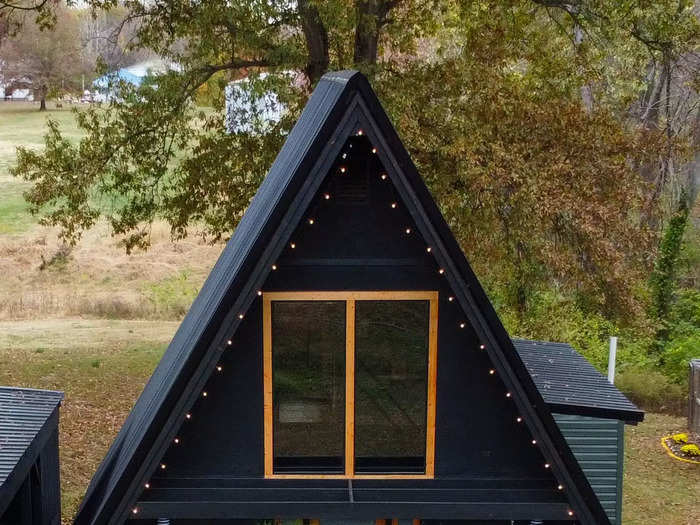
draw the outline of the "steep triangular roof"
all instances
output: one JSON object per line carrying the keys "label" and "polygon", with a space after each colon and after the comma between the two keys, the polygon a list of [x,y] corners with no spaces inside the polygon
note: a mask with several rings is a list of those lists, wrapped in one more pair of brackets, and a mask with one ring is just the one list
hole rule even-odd
{"label": "steep triangular roof", "polygon": [[189,409],[195,401],[241,322],[239,317],[253,302],[294,229],[299,223],[348,136],[361,129],[378,148],[381,161],[397,192],[432,251],[457,300],[467,316],[545,457],[550,458],[553,472],[565,487],[575,517],[583,524],[606,524],[609,520],[554,421],[551,414],[454,237],[365,77],[357,72],[346,71],[324,75],[246,212],[90,484],[75,522],[80,525],[121,523],[155,469]]}

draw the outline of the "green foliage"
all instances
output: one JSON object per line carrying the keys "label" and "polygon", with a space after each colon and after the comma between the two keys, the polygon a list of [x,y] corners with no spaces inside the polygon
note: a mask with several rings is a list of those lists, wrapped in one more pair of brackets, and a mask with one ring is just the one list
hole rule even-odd
{"label": "green foliage", "polygon": [[682,385],[674,382],[659,370],[647,367],[633,366],[628,366],[616,376],[615,385],[633,402],[647,411],[672,413],[677,414],[684,414],[687,409],[688,394],[687,385]]}
{"label": "green foliage", "polygon": [[[670,310],[673,295],[676,285],[677,268],[689,212],[686,198],[682,196],[676,211],[669,221],[659,248],[659,252],[651,279],[652,301],[654,312],[659,319],[665,320]],[[664,338],[666,334],[662,332],[659,337]]]}
{"label": "green foliage", "polygon": [[149,285],[144,292],[153,308],[153,312],[156,317],[169,318],[181,318],[188,310],[199,291],[199,284],[194,282],[191,273],[185,269],[173,276]]}

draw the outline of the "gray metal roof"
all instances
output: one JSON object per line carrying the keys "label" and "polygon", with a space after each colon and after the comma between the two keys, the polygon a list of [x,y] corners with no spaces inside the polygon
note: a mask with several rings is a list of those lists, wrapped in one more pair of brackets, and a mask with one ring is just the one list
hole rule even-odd
{"label": "gray metal roof", "polygon": [[553,412],[622,420],[632,423],[642,421],[645,413],[630,401],[580,354],[568,344],[517,339],[513,339],[514,345],[542,396]]}
{"label": "gray metal roof", "polygon": [[0,387],[0,487],[4,484],[56,408],[60,403],[64,396],[62,392],[20,388]]}

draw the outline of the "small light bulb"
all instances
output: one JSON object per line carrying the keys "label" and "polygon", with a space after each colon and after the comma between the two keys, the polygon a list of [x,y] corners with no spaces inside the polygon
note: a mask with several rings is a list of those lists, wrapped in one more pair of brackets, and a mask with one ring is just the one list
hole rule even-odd
{"label": "small light bulb", "polygon": [[220,372],[222,371],[222,366],[220,365],[219,364],[216,368],[217,371]]}
{"label": "small light bulb", "polygon": [[314,219],[313,218],[309,218],[311,219],[308,219],[308,223],[311,225],[315,224],[314,223]]}
{"label": "small light bulb", "polygon": [[561,491],[564,488],[563,485],[559,484],[557,487],[557,489]]}
{"label": "small light bulb", "polygon": [[345,166],[341,166],[340,168],[340,172],[343,173],[345,173],[347,170]]}
{"label": "small light bulb", "polygon": [[382,173],[381,175],[381,179],[384,180],[388,179],[387,178],[387,174],[386,173]]}
{"label": "small light bulb", "polygon": [[243,319],[244,317],[244,313],[243,315],[242,313],[238,315],[239,319]]}
{"label": "small light bulb", "polygon": [[394,209],[397,207],[397,203],[393,202],[392,204],[391,202],[391,208]]}
{"label": "small light bulb", "polygon": [[325,200],[329,200],[330,198],[330,194],[326,193],[324,195]]}
{"label": "small light bulb", "polygon": [[537,444],[537,441],[533,439],[531,442],[534,446],[535,445]]}
{"label": "small light bulb", "polygon": [[187,413],[189,414],[186,414],[186,419],[189,419],[187,420],[191,419],[191,414]]}
{"label": "small light bulb", "polygon": [[363,134],[363,130],[361,129],[360,128],[357,132],[358,137],[359,136],[362,136]]}
{"label": "small light bulb", "polygon": [[144,487],[147,489],[151,488],[150,487],[150,484],[149,483],[145,483]]}
{"label": "small light bulb", "polygon": [[485,345],[481,344],[480,347],[481,350],[484,350],[485,349]]}
{"label": "small light bulb", "polygon": [[202,394],[203,397],[207,397],[208,394],[205,390]]}
{"label": "small light bulb", "polygon": [[275,271],[273,270],[277,270],[277,265],[275,264],[272,265],[272,270]]}
{"label": "small light bulb", "polygon": [[179,438],[174,438],[174,440],[173,440],[175,444],[179,444],[180,442]]}
{"label": "small light bulb", "polygon": [[166,466],[163,462],[160,466],[161,470],[165,470]]}
{"label": "small light bulb", "polygon": [[347,153],[343,153],[342,156],[343,159],[346,159],[347,157]]}
{"label": "small light bulb", "polygon": [[463,328],[461,329],[465,328],[466,324],[463,322],[459,324],[460,328]]}
{"label": "small light bulb", "polygon": [[410,234],[411,233],[411,229],[410,228],[406,228],[405,232],[406,234]]}
{"label": "small light bulb", "polygon": [[550,467],[550,464],[549,463],[545,463],[544,467],[547,469],[551,468]]}
{"label": "small light bulb", "polygon": [[517,423],[521,423],[523,421],[522,417],[517,417],[516,420]]}
{"label": "small light bulb", "polygon": [[448,299],[449,302],[451,302],[455,299],[454,298],[453,296],[449,296]]}
{"label": "small light bulb", "polygon": [[429,254],[432,250],[432,249],[429,245],[426,249],[426,250]]}
{"label": "small light bulb", "polygon": [[569,510],[568,513],[569,516],[573,516],[574,514],[575,513],[571,510]]}
{"label": "small light bulb", "polygon": [[262,296],[263,292],[260,290],[258,290],[257,293],[258,296]]}
{"label": "small light bulb", "polygon": [[490,369],[489,372],[490,375],[494,375],[495,374],[495,370],[494,369]]}
{"label": "small light bulb", "polygon": [[375,154],[377,153],[377,148],[375,147],[372,148],[372,153]]}
{"label": "small light bulb", "polygon": [[138,513],[138,509],[137,508],[133,508],[132,511],[133,514],[137,514]]}
{"label": "small light bulb", "polygon": [[291,244],[290,242],[290,247],[291,249],[295,249],[296,247],[296,245],[293,241]]}
{"label": "small light bulb", "polygon": [[507,398],[510,398],[511,397],[511,393],[509,392],[507,392],[506,395]]}
{"label": "small light bulb", "polygon": [[227,345],[230,345],[228,346],[232,345],[232,340],[228,340],[227,343]]}
{"label": "small light bulb", "polygon": [[444,274],[444,269],[441,268],[438,270],[439,274]]}

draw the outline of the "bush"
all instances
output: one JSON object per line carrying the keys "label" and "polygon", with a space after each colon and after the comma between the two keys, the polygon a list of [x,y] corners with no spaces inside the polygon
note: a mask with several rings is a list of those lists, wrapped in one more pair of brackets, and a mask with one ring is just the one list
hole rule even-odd
{"label": "bush", "polygon": [[674,382],[659,370],[636,367],[629,367],[617,376],[615,384],[629,399],[646,411],[671,413],[679,416],[686,413],[688,398],[687,385],[681,385]]}
{"label": "bush", "polygon": [[679,449],[685,454],[691,456],[700,456],[700,449],[697,445],[693,444],[686,444],[688,445],[684,445]]}

